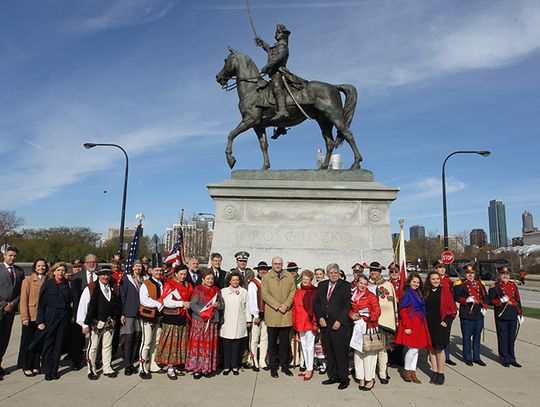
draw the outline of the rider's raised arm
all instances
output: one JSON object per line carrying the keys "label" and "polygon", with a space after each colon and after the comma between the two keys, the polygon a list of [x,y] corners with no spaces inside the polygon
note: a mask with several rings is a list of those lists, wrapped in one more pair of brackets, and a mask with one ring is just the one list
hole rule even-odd
{"label": "rider's raised arm", "polygon": [[267,53],[270,48],[270,45],[263,40],[259,37],[255,38],[256,45],[262,47]]}

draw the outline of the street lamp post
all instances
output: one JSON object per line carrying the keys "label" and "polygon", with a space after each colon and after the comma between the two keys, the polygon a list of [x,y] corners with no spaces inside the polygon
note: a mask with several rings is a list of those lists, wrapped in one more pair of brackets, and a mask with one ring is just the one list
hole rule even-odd
{"label": "street lamp post", "polygon": [[443,206],[443,212],[444,234],[444,250],[447,251],[449,250],[448,234],[447,213],[446,193],[445,172],[445,166],[448,159],[452,156],[458,154],[477,154],[486,157],[492,153],[489,151],[482,151],[466,150],[464,151],[456,151],[448,155],[445,159],[442,166],[442,184]]}
{"label": "street lamp post", "polygon": [[99,146],[111,147],[115,147],[121,150],[125,156],[126,161],[125,166],[124,184],[122,205],[121,218],[119,238],[119,248],[118,253],[122,258],[123,256],[124,232],[125,220],[126,200],[127,196],[128,174],[129,161],[127,153],[122,147],[116,144],[104,143],[83,143],[84,148],[89,149]]}

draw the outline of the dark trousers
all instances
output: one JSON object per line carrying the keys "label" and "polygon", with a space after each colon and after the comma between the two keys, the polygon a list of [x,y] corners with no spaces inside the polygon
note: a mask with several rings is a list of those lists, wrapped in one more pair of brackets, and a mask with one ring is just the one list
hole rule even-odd
{"label": "dark trousers", "polygon": [[517,320],[501,320],[495,319],[498,343],[499,357],[502,363],[512,363],[516,362],[515,352],[514,350],[518,325]]}
{"label": "dark trousers", "polygon": [[387,351],[388,355],[388,364],[391,366],[399,366],[403,367],[404,365],[404,349],[403,345],[397,344],[395,344],[395,346],[393,350],[389,351]]}
{"label": "dark trousers", "polygon": [[322,328],[322,336],[327,363],[327,373],[329,378],[341,382],[348,382],[349,365],[348,361],[349,351],[349,328],[342,326],[338,330],[334,330],[329,327]]}
{"label": "dark trousers", "polygon": [[70,354],[73,366],[77,366],[81,365],[84,359],[84,349],[86,345],[86,340],[85,336],[82,332],[82,328],[79,324],[75,322],[71,322],[69,327],[70,331],[70,343],[69,354]]}
{"label": "dark trousers", "polygon": [[35,370],[39,370],[40,366],[40,351],[34,352],[27,349],[32,342],[37,329],[37,323],[34,321],[29,321],[28,326],[22,325],[21,338],[18,361],[18,367],[24,370],[28,371]]}
{"label": "dark trousers", "polygon": [[224,355],[223,364],[223,369],[238,369],[240,364],[240,351],[241,343],[244,338],[234,339],[229,339],[223,338],[223,357]]}
{"label": "dark trousers", "polygon": [[[42,370],[46,377],[53,377],[58,374],[59,365],[66,332],[69,328],[70,320],[70,316],[66,315],[62,320],[51,324],[46,324],[44,335],[42,358]],[[52,325],[48,327],[47,325]]]}
{"label": "dark trousers", "polygon": [[[290,327],[267,327],[268,337],[268,348],[269,366],[271,370],[277,370],[280,365],[282,369],[288,369],[289,351],[289,335]],[[279,350],[277,349],[279,344]]]}
{"label": "dark trousers", "polygon": [[0,365],[5,354],[8,346],[11,334],[13,322],[15,315],[15,311],[10,313],[4,313],[0,319]]}
{"label": "dark trousers", "polygon": [[122,348],[123,352],[123,359],[126,367],[132,366],[134,362],[138,360],[139,358],[138,352],[141,345],[141,340],[142,336],[141,332],[136,332],[132,334],[127,334],[121,335]]}
{"label": "dark trousers", "polygon": [[461,319],[460,321],[462,333],[463,353],[464,360],[467,361],[480,360],[480,342],[481,334],[484,324],[483,318],[478,320],[473,320]]}

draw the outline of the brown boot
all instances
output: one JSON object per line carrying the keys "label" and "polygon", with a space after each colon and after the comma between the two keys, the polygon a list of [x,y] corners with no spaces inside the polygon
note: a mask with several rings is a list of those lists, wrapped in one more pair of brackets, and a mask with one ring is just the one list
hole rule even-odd
{"label": "brown boot", "polygon": [[421,384],[422,382],[418,379],[416,375],[416,371],[412,370],[414,371],[410,371],[410,375],[412,382],[416,383],[417,384]]}
{"label": "brown boot", "polygon": [[402,373],[402,377],[405,382],[411,382],[412,378],[411,377],[411,371],[407,370],[403,370]]}

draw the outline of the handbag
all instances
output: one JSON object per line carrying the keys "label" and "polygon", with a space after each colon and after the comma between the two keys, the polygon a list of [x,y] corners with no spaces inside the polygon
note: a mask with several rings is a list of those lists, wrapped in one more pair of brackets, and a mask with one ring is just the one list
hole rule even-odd
{"label": "handbag", "polygon": [[377,352],[385,348],[382,337],[382,335],[377,326],[372,328],[368,328],[366,333],[363,336],[363,352]]}

